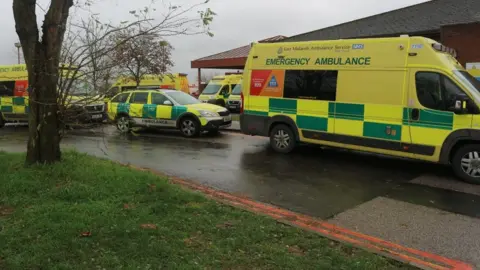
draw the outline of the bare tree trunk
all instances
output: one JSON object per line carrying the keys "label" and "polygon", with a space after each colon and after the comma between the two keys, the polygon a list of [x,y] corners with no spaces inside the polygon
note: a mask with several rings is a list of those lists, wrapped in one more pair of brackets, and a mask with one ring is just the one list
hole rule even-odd
{"label": "bare tree trunk", "polygon": [[40,41],[35,11],[36,5],[36,0],[13,0],[13,9],[17,33],[21,42],[29,77],[29,137],[27,148],[26,164],[43,163],[52,163],[61,160],[58,108],[57,97],[57,83],[59,72],[59,59],[68,16],[68,11],[73,4],[73,0],[52,0],[44,20],[42,28],[42,40]]}

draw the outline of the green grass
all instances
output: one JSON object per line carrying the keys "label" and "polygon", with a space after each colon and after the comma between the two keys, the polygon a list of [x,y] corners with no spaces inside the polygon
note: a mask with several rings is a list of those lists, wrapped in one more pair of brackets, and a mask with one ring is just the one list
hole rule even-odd
{"label": "green grass", "polygon": [[398,269],[406,266],[388,259],[328,240],[315,234],[281,224],[273,220],[224,205],[208,199],[199,194],[184,190],[150,173],[134,171],[111,162],[72,152],[64,153],[64,162],[51,166],[23,167],[24,155],[0,152],[0,269]]}

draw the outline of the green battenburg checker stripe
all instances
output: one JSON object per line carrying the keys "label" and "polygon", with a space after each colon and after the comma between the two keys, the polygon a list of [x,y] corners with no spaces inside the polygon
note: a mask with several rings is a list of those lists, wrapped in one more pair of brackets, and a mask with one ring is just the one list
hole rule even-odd
{"label": "green battenburg checker stripe", "polygon": [[13,112],[13,107],[11,106],[0,106],[1,113],[2,112],[6,112],[10,113]]}
{"label": "green battenburg checker stripe", "polygon": [[143,104],[142,116],[143,118],[147,118],[154,119],[156,118],[157,105],[153,104],[145,104],[144,106]]}
{"label": "green battenburg checker stripe", "polygon": [[363,133],[363,137],[367,137],[390,140],[399,141],[401,140],[402,128],[402,126],[400,125],[387,124],[370,122],[364,122]]}
{"label": "green battenburg checker stripe", "polygon": [[188,112],[187,111],[187,107],[183,106],[174,106],[172,109],[172,120],[174,120],[178,119],[178,117],[184,113]]}
{"label": "green battenburg checker stripe", "polygon": [[119,103],[117,106],[117,113],[127,113],[127,114],[129,113],[130,105],[129,103]]}
{"label": "green battenburg checker stripe", "polygon": [[[363,121],[364,119],[364,113],[365,109],[363,104],[357,104],[339,103],[335,103],[335,118],[338,119],[356,120]],[[329,106],[329,116],[330,114],[330,104]]]}
{"label": "green battenburg checker stripe", "polygon": [[297,114],[297,100],[284,99],[280,99],[270,98],[269,101],[269,111],[272,112],[278,113],[293,114]]}
{"label": "green battenburg checker stripe", "polygon": [[319,131],[327,131],[328,129],[328,119],[326,118],[307,116],[302,116],[298,115],[296,119],[297,121],[297,125],[299,129],[305,129]]}
{"label": "green battenburg checker stripe", "polygon": [[420,110],[419,115],[419,120],[411,120],[409,121],[412,109],[410,108],[404,108],[403,115],[403,124],[412,126],[421,127],[440,129],[448,130],[452,130],[453,128],[454,114],[451,112],[445,112],[429,110]]}
{"label": "green battenburg checker stripe", "polygon": [[24,106],[25,104],[25,98],[23,97],[14,97],[13,100],[13,105]]}
{"label": "green battenburg checker stripe", "polygon": [[252,115],[261,116],[268,116],[269,114],[268,112],[260,111],[250,110],[246,110],[245,109],[244,114]]}

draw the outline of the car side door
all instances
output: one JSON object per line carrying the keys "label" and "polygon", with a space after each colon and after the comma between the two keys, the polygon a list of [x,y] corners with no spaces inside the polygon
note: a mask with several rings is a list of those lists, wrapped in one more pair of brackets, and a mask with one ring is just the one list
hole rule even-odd
{"label": "car side door", "polygon": [[145,108],[144,112],[147,112],[148,119],[154,119],[153,124],[157,126],[174,127],[176,126],[176,121],[172,119],[172,111],[174,106],[170,99],[161,93],[152,92],[150,97],[150,101],[146,108]]}
{"label": "car side door", "polygon": [[114,120],[119,113],[124,113],[128,115],[129,113],[129,106],[127,102],[130,95],[130,93],[123,93],[116,95],[108,104],[108,109],[107,107],[108,114],[108,118],[112,120]]}
{"label": "car side door", "polygon": [[130,107],[129,116],[138,124],[143,124],[142,118],[143,119],[144,117],[144,106],[149,103],[148,102],[149,92],[145,91],[136,91],[131,94],[131,96],[129,101]]}

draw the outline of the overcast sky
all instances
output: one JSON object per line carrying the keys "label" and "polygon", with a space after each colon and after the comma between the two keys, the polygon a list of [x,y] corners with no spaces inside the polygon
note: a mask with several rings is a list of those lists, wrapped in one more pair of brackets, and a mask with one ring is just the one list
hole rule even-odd
{"label": "overcast sky", "polygon": [[[223,51],[246,45],[251,42],[278,35],[290,36],[330,26],[387,11],[423,2],[427,0],[288,0],[212,0],[206,5],[218,14],[210,27],[215,37],[210,37],[206,35],[196,36],[182,36],[169,39],[175,48],[173,58],[175,65],[171,71],[189,73],[190,84],[196,80],[196,70],[190,69],[190,61],[196,59]],[[0,0],[2,38],[0,40],[0,65],[15,64],[17,60],[14,44],[18,39],[15,30],[12,9],[12,0]],[[133,9],[138,9],[149,4],[151,0],[93,0],[97,3],[91,9],[99,14],[103,21],[122,21],[131,18],[128,12]],[[171,0],[172,4],[188,6],[202,1],[194,0]],[[49,0],[38,0],[41,6],[48,7]],[[162,10],[162,0],[157,0],[161,3],[156,4],[158,13]],[[39,20],[43,17],[43,12],[37,8]],[[198,16],[194,11],[190,16]]]}

